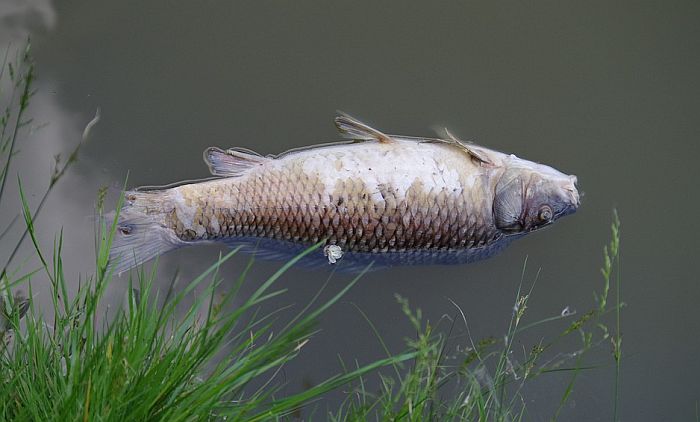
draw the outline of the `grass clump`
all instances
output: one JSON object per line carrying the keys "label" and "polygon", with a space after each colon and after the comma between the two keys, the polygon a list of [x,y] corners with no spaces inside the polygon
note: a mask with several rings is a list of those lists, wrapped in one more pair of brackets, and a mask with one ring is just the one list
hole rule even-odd
{"label": "grass clump", "polygon": [[[278,332],[272,333],[274,314],[260,315],[255,311],[266,300],[283,293],[281,289],[273,290],[274,284],[301,256],[289,262],[233,310],[228,305],[237,292],[242,279],[224,297],[216,297],[215,291],[222,281],[217,274],[221,264],[235,254],[235,250],[222,257],[200,276],[176,292],[173,284],[162,301],[157,292],[151,296],[154,273],[141,273],[129,290],[126,306],[111,317],[100,312],[102,296],[112,276],[107,266],[109,244],[114,231],[112,227],[101,234],[97,260],[97,276],[87,280],[72,299],[65,296],[66,282],[59,253],[51,266],[43,266],[52,285],[51,292],[55,306],[52,326],[47,325],[44,318],[31,301],[24,322],[24,329],[20,330],[20,310],[8,315],[9,328],[16,334],[0,353],[0,371],[7,376],[0,390],[0,412],[6,419],[33,420],[184,420],[218,418],[241,420],[259,420],[292,412],[311,400],[377,367],[411,358],[411,353],[385,359],[353,372],[331,378],[302,393],[280,398],[274,397],[278,386],[274,381],[276,373],[284,364],[295,357],[315,332],[315,321],[320,314],[339,299],[352,286],[354,280],[329,301],[298,317],[293,324]],[[206,288],[180,317],[178,307],[189,293],[202,283]]]}

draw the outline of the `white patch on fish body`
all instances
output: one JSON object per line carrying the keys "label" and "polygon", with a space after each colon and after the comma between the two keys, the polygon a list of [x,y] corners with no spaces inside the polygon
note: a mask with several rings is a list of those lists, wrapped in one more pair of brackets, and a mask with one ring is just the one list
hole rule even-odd
{"label": "white patch on fish body", "polygon": [[187,206],[184,198],[181,191],[183,187],[179,187],[174,189],[173,190],[173,204],[175,207],[175,214],[178,220],[186,227],[191,227],[194,217],[194,211],[192,206]]}
{"label": "white patch on fish body", "polygon": [[220,229],[220,227],[219,222],[217,218],[212,218],[211,220],[210,218],[209,224],[211,227],[213,232],[215,233],[219,233]]}
{"label": "white patch on fish body", "polygon": [[528,160],[520,158],[513,154],[511,154],[506,157],[507,165],[511,168],[520,168],[529,169],[541,174],[541,175],[550,177],[554,179],[564,179],[569,180],[570,176],[550,166],[538,163]]}
{"label": "white patch on fish body", "polygon": [[192,229],[193,227],[198,236],[202,236],[206,232],[205,228],[201,226],[195,227],[194,220],[196,214],[199,207],[197,203],[192,203],[188,205],[183,192],[192,189],[191,185],[185,185],[173,189],[174,194],[173,203],[175,210],[175,214],[177,218],[182,224],[185,229]]}
{"label": "white patch on fish body", "polygon": [[315,176],[324,181],[326,195],[332,193],[338,179],[358,179],[363,181],[369,191],[373,193],[373,200],[382,201],[379,185],[387,185],[393,188],[399,199],[403,199],[413,183],[418,179],[427,190],[436,189],[445,189],[451,192],[473,187],[478,171],[467,155],[451,146],[402,140],[390,144],[374,142],[333,146],[322,149],[304,151],[286,156],[276,161],[275,166],[283,167],[290,160],[299,161],[305,173]]}

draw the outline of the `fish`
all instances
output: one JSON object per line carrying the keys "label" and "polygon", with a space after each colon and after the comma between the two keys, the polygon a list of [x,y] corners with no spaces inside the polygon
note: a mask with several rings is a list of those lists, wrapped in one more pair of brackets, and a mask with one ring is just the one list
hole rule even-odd
{"label": "fish", "polygon": [[460,140],[446,130],[441,138],[417,137],[387,134],[345,114],[339,114],[334,121],[344,140],[289,150],[278,155],[262,155],[242,147],[226,149],[211,147],[204,150],[204,158],[213,178],[160,189],[140,188],[125,192],[110,253],[110,267],[120,274],[168,251],[186,246],[213,243],[242,248],[263,258],[288,259],[319,243],[322,247],[306,256],[304,262],[308,266],[337,266],[351,270],[372,265],[376,268],[404,265],[463,264],[489,258],[502,250],[515,239],[549,226],[560,218],[575,212],[580,204],[576,176],[565,174],[551,167]]}

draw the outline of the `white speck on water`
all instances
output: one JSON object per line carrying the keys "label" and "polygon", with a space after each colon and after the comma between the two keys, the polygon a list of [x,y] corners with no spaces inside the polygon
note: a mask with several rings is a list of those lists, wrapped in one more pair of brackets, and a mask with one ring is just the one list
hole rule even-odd
{"label": "white speck on water", "polygon": [[343,254],[342,248],[337,245],[328,245],[323,248],[324,256],[328,256],[328,260],[330,264],[335,264],[338,260],[342,258]]}
{"label": "white speck on water", "polygon": [[568,304],[561,312],[561,316],[563,317],[567,317],[575,314],[577,312],[569,307]]}

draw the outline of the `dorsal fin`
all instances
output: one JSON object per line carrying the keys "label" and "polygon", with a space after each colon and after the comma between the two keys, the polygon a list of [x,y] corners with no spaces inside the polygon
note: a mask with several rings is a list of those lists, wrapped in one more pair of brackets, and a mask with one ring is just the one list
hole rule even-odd
{"label": "dorsal fin", "polygon": [[461,140],[454,135],[445,127],[436,129],[437,135],[446,138],[444,139],[440,139],[444,142],[449,143],[455,145],[459,147],[469,154],[472,159],[482,164],[489,165],[493,165],[493,162],[482,152],[472,146],[470,142]]}
{"label": "dorsal fin", "polygon": [[358,140],[375,140],[381,143],[392,143],[394,140],[388,135],[363,123],[347,114],[342,113],[335,118],[335,124],[341,134],[348,138]]}
{"label": "dorsal fin", "polygon": [[244,174],[251,169],[264,164],[273,159],[271,158],[262,156],[256,152],[242,148],[233,148],[225,151],[216,147],[209,147],[204,152],[204,160],[213,175],[224,177],[236,177]]}

